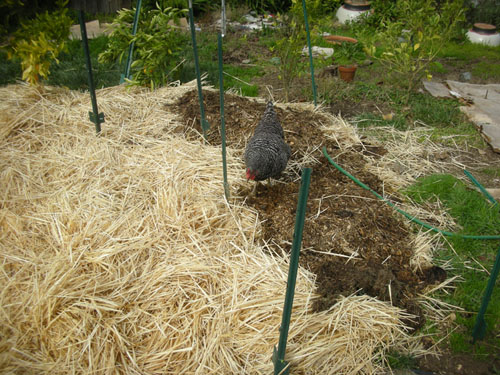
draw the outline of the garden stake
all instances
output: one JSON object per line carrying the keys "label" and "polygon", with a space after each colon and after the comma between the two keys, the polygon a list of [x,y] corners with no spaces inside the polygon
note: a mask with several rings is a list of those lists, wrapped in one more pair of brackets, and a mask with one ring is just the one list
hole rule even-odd
{"label": "garden stake", "polygon": [[[472,337],[473,335],[473,343],[477,342],[476,341],[484,338],[486,331],[486,323],[484,319],[484,316],[487,310],[488,305],[500,270],[500,247],[497,253],[496,259],[489,278],[486,290],[483,297],[482,302],[480,307],[473,330]],[[495,207],[498,207],[498,203],[477,180],[473,177],[471,173],[464,169],[464,172],[469,179],[473,182]]]}
{"label": "garden stake", "polygon": [[[129,47],[129,50],[126,65],[126,69],[125,74],[121,74],[120,83],[120,84],[124,82],[125,78],[130,79],[130,72],[132,61],[133,52],[135,43],[136,42],[132,41]],[[132,36],[133,37],[135,37],[137,30],[138,23],[140,12],[142,0],[137,0],[136,10],[133,23]]]}
{"label": "garden stake", "polygon": [[280,331],[278,348],[274,347],[273,355],[274,371],[274,375],[282,374],[287,375],[289,372],[288,362],[284,361],[288,333],[293,303],[300,251],[304,224],[307,199],[309,190],[310,179],[312,168],[304,168],[302,172],[301,187],[300,187],[295,224],[291,253],[285,300]]}
{"label": "garden stake", "polygon": [[201,124],[204,139],[207,140],[206,133],[210,127],[209,123],[207,121],[205,116],[205,112],[203,102],[203,97],[201,81],[199,63],[197,49],[195,33],[194,17],[193,12],[192,4],[192,0],[189,0],[189,18],[191,34],[195,64],[195,68],[197,83],[199,103],[200,104]]}
{"label": "garden stake", "polygon": [[498,203],[488,191],[475,179],[471,173],[464,169],[464,172],[469,179],[474,183],[491,203],[493,203],[494,206],[498,206]]}
{"label": "garden stake", "polygon": [[218,37],[218,53],[219,75],[220,99],[221,130],[222,148],[223,176],[224,184],[224,191],[226,199],[229,199],[229,186],[227,180],[227,173],[226,150],[226,135],[225,128],[224,105],[224,99],[223,76],[223,70],[222,47],[222,36],[219,32]]}
{"label": "garden stake", "polygon": [[81,29],[82,42],[86,59],[86,63],[88,72],[89,89],[90,93],[93,112],[89,112],[89,117],[91,122],[95,123],[96,133],[99,134],[101,130],[100,123],[104,122],[104,114],[98,112],[98,109],[95,91],[93,79],[91,63],[90,54],[88,46],[88,42],[85,22],[83,10],[80,10],[79,13],[80,31]]}
{"label": "garden stake", "polygon": [[473,344],[479,339],[479,340],[484,338],[486,331],[486,323],[484,319],[484,316],[486,312],[500,269],[500,247],[499,247],[494,265],[490,275],[486,290],[484,294],[479,312],[474,326],[472,335],[473,337]]}
{"label": "garden stake", "polygon": [[311,44],[309,27],[308,20],[306,5],[306,1],[302,0],[302,3],[305,23],[307,40],[308,45],[309,57],[310,65],[311,77],[313,94],[314,104],[316,107],[317,103],[317,97],[315,81],[314,76],[314,69],[312,51]]}

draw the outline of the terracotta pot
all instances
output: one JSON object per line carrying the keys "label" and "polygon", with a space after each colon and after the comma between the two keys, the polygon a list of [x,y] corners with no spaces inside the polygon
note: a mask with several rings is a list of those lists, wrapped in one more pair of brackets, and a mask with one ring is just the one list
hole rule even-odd
{"label": "terracotta pot", "polygon": [[351,82],[354,78],[357,67],[356,65],[346,66],[342,66],[342,65],[338,67],[340,78],[346,82]]}

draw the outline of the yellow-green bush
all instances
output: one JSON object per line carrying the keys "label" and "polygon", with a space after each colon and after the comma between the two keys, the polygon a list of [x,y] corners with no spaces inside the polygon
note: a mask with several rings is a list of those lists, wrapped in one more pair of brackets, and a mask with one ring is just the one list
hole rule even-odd
{"label": "yellow-green bush", "polygon": [[23,72],[22,79],[32,84],[38,84],[41,77],[46,79],[50,73],[50,67],[53,61],[58,62],[57,57],[66,47],[66,42],[69,36],[72,21],[68,14],[68,10],[66,7],[68,0],[57,2],[58,8],[55,12],[45,12],[38,15],[35,19],[22,23],[21,28],[14,34],[14,38],[7,48],[9,58],[20,58]]}

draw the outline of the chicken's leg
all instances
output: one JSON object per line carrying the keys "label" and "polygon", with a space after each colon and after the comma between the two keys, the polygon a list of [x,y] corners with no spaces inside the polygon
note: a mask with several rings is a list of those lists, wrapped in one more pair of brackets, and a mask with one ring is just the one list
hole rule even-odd
{"label": "chicken's leg", "polygon": [[257,187],[259,183],[258,181],[255,181],[254,187],[253,188],[251,194],[252,195],[256,197],[257,195]]}

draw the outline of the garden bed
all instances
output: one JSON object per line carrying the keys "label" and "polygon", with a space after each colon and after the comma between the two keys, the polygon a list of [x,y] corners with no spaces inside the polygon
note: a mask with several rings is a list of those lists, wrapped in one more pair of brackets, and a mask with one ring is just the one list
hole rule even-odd
{"label": "garden bed", "polygon": [[[293,106],[281,105],[277,111],[285,132],[286,141],[290,143],[292,150],[291,166],[283,178],[272,186],[260,183],[256,197],[250,196],[245,201],[258,211],[263,225],[262,239],[277,253],[290,252],[299,186],[300,167],[313,167],[309,197],[308,212],[304,232],[302,264],[316,275],[317,291],[321,296],[314,305],[317,310],[327,309],[336,303],[338,295],[366,294],[391,303],[420,317],[411,325],[418,328],[425,320],[416,300],[429,284],[444,282],[447,272],[427,264],[422,268],[414,262],[415,236],[404,219],[383,202],[342,174],[319,152],[324,145],[330,154],[338,163],[376,191],[390,193],[392,188],[367,169],[364,153],[377,156],[388,152],[382,147],[359,144],[352,133],[349,148],[342,147],[330,136],[322,132],[321,125],[332,119],[323,113],[299,109]],[[226,96],[225,113],[228,146],[242,151],[265,108],[265,103],[234,96]],[[212,127],[206,136],[211,144],[220,144],[219,126],[220,122],[219,99],[217,92],[205,91],[206,115]],[[197,135],[202,131],[199,125],[199,105],[197,93],[193,91],[182,96],[176,105],[184,117],[188,132],[194,122]],[[248,194],[246,189],[240,193]]]}
{"label": "garden bed", "polygon": [[[99,372],[155,374],[208,373],[266,374],[272,372],[272,351],[278,340],[288,268],[288,255],[276,253],[276,246],[259,241],[270,234],[258,209],[263,190],[253,203],[244,199],[249,187],[244,178],[241,148],[228,147],[228,173],[232,199],[225,201],[222,186],[221,154],[219,146],[206,144],[191,130],[180,132],[185,125],[179,114],[178,99],[187,93],[195,97],[193,84],[152,91],[115,87],[97,91],[99,108],[106,116],[98,137],[87,115],[91,106],[88,94],[57,88],[16,85],[0,89],[2,115],[0,183],[3,193],[0,203],[1,249],[1,348],[0,367],[3,371],[59,374]],[[319,306],[314,274],[300,266],[286,356],[294,374],[373,374],[385,371],[387,353],[395,347],[421,354],[415,338],[409,336],[406,324],[413,317],[400,308],[367,295],[352,295],[348,289],[326,306]],[[356,135],[347,124],[327,117],[323,127],[338,131],[338,148],[343,144],[341,134]],[[290,191],[283,211],[290,212],[295,206],[295,193]],[[298,176],[293,173],[284,176],[290,187],[295,187]],[[249,99],[236,98],[250,113],[254,107]],[[314,117],[304,109],[295,113]]]}
{"label": "garden bed", "polygon": [[59,88],[18,85],[2,88],[1,173],[2,198],[0,224],[5,234],[0,240],[3,255],[2,272],[2,353],[0,367],[7,370],[45,373],[94,372],[112,368],[119,373],[179,373],[215,369],[220,373],[264,374],[272,371],[271,354],[278,340],[301,168],[313,167],[304,238],[287,353],[293,373],[372,374],[384,372],[388,353],[395,350],[417,356],[435,348],[431,339],[423,343],[408,334],[424,322],[423,308],[439,303],[426,297],[427,285],[440,286],[447,273],[433,265],[429,235],[415,232],[397,213],[339,172],[321,155],[321,146],[349,172],[402,207],[440,227],[450,229],[454,223],[448,218],[405,203],[397,191],[420,175],[454,164],[437,156],[451,151],[421,141],[426,131],[392,132],[383,146],[360,136],[349,123],[309,104],[276,104],[293,155],[281,180],[259,186],[256,197],[250,195],[253,186],[244,179],[243,149],[265,107],[265,100],[226,95],[225,107],[228,150],[228,170],[231,198],[225,202],[222,186],[218,92],[205,89],[206,114],[211,126],[206,144],[200,133],[197,95],[193,83],[152,91],[136,88],[113,87],[97,91],[99,108],[105,115],[102,134],[96,137],[93,124],[88,120],[89,94]]}

